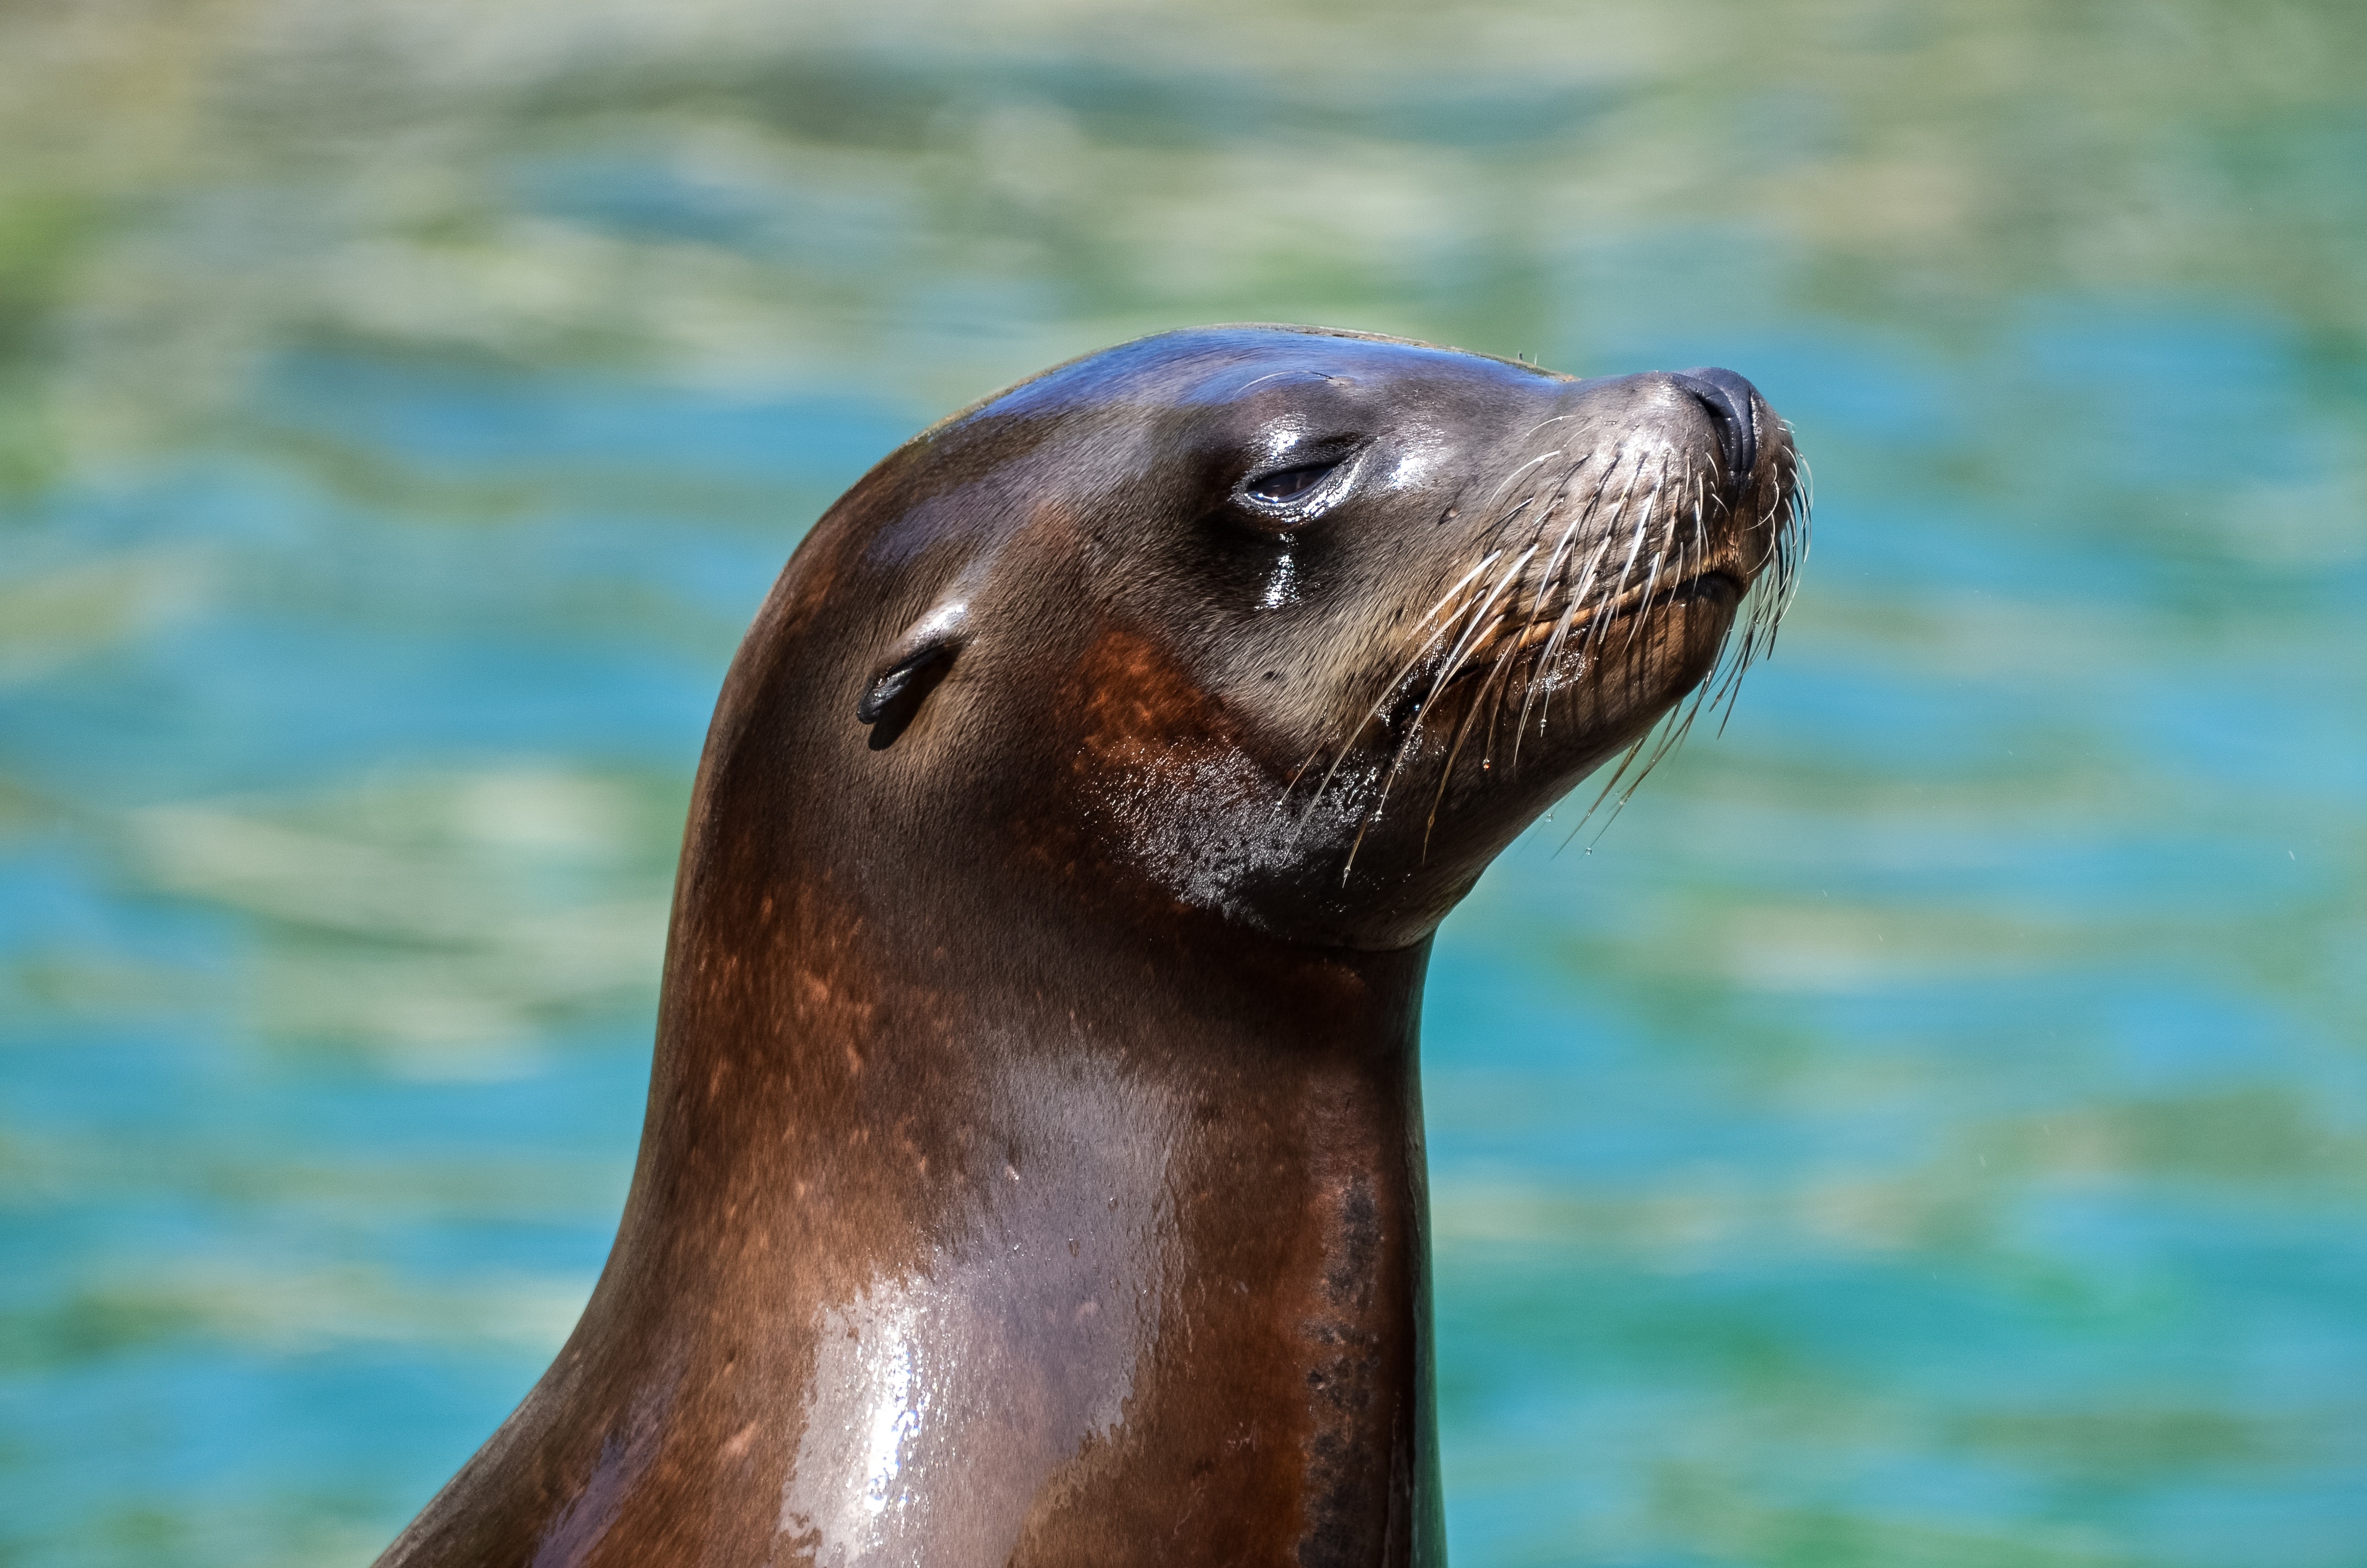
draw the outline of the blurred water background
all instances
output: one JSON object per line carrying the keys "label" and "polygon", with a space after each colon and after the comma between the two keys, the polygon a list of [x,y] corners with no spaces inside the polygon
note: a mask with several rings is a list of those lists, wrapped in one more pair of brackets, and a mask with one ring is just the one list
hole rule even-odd
{"label": "blurred water background", "polygon": [[363,1564],[503,1416],[563,1337],[604,1256],[634,1155],[679,817],[716,685],[744,623],[808,521],[912,429],[1052,360],[1155,328],[1225,319],[1299,320],[1419,335],[1591,373],[1721,362],[1745,371],[1795,422],[1818,476],[1816,547],[1795,614],[1722,739],[1695,738],[1591,850],[1551,823],[1517,846],[1444,932],[1425,1021],[1450,1537],[1462,1567],[2367,1564],[2367,9],[2351,1],[1677,0],[1654,6],[672,0],[82,0],[0,10],[0,1564]]}

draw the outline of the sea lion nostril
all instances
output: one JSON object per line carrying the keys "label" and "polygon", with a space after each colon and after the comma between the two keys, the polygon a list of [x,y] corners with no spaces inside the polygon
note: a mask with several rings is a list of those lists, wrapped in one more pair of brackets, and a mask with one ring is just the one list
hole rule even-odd
{"label": "sea lion nostril", "polygon": [[1740,489],[1755,468],[1758,451],[1758,436],[1754,407],[1754,389],[1745,378],[1723,368],[1704,367],[1676,373],[1673,379],[1704,404],[1718,426],[1720,444],[1729,488]]}

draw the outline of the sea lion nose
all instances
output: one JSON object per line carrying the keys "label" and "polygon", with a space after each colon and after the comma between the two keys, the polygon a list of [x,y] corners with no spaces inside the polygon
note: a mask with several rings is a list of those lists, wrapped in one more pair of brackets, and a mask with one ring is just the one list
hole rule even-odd
{"label": "sea lion nose", "polygon": [[1723,368],[1703,367],[1676,373],[1672,379],[1704,405],[1716,422],[1729,490],[1740,490],[1754,471],[1758,453],[1758,436],[1754,388],[1744,377]]}

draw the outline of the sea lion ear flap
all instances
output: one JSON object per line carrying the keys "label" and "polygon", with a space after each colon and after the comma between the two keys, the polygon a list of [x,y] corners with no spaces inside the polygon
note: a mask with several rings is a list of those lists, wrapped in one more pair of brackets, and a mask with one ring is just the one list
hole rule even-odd
{"label": "sea lion ear flap", "polygon": [[855,717],[871,730],[867,744],[872,750],[885,750],[900,736],[968,641],[968,605],[966,597],[942,601],[904,632],[872,676],[855,710]]}

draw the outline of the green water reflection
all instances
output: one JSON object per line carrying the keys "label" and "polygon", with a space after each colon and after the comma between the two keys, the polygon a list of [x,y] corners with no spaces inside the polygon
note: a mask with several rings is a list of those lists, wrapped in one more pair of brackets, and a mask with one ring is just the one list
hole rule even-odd
{"label": "green water reflection", "polygon": [[1817,549],[1795,617],[1727,733],[1680,753],[1599,841],[1564,815],[1515,847],[1443,938],[1426,1023],[1452,1543],[1469,1565],[2319,1565],[2367,1563],[2367,676],[2356,617],[2367,567],[2367,9],[2344,4],[1198,6],[123,3],[0,13],[0,1563],[363,1563],[532,1381],[591,1285],[629,1172],[679,812],[722,662],[804,523],[909,430],[1047,362],[1147,330],[1205,320],[1308,320],[1444,340],[1584,371],[1729,363],[1792,416],[1819,476]]}

